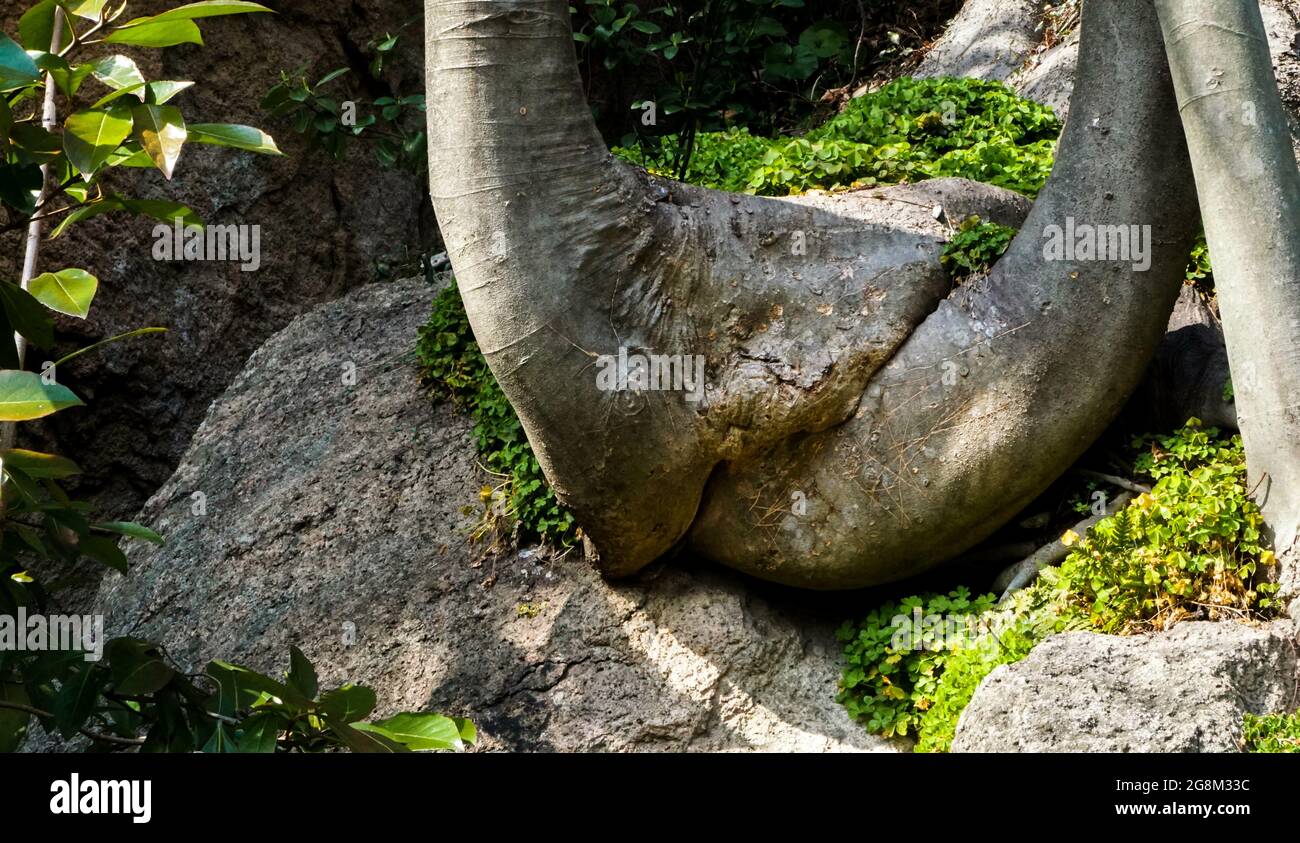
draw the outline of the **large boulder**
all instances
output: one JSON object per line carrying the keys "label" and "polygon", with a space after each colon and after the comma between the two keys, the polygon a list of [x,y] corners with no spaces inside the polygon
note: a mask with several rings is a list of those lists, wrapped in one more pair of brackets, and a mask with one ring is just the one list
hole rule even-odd
{"label": "large boulder", "polygon": [[1294,710],[1299,682],[1296,626],[1282,620],[1269,626],[1254,627],[1234,622],[1187,622],[1159,634],[1122,637],[1079,632],[1054,636],[1037,646],[1024,661],[996,668],[981,684],[960,719],[952,750],[972,752],[1232,752],[1241,751],[1243,714]]}
{"label": "large boulder", "polygon": [[[1015,72],[1008,77],[1000,75],[987,77],[1004,79],[1023,96],[1052,106],[1063,118],[1068,112],[1077,63],[1079,42],[1076,29],[1058,34],[1060,39],[1051,44],[1035,44],[1021,56]],[[1300,0],[1260,0],[1260,7],[1268,37],[1281,96],[1290,115],[1293,144],[1300,160]],[[1021,29],[1035,19],[1034,15],[1012,8],[1013,4],[1009,4],[1005,14],[1018,14]],[[1016,24],[1008,18],[1004,24],[1009,30],[1016,30]],[[964,72],[956,75],[982,75]],[[977,4],[972,0],[968,6]]]}
{"label": "large boulder", "polygon": [[1026,57],[1039,41],[1037,33],[1041,19],[1040,3],[1029,0],[967,0],[961,9],[927,53],[914,74],[919,77],[957,76],[1004,81],[1025,62]]}
{"label": "large boulder", "polygon": [[[272,4],[279,13],[205,19],[202,23],[206,47],[182,46],[161,50],[121,50],[135,57],[148,78],[197,81],[175,100],[192,122],[231,122],[262,126],[271,131],[287,156],[278,158],[196,144],[187,145],[172,183],[153,170],[114,170],[109,184],[124,195],[186,202],[208,223],[261,225],[261,267],[246,273],[233,263],[157,262],[152,257],[154,221],[115,213],[77,224],[42,249],[42,268],[85,267],[102,283],[89,320],[59,319],[59,349],[34,351],[28,358],[33,368],[70,350],[133,328],[157,324],[171,329],[168,334],[118,344],[67,364],[58,377],[87,400],[87,407],[55,415],[43,424],[22,426],[29,445],[74,456],[85,471],[78,490],[111,516],[130,516],[173,471],[209,403],[221,393],[254,350],[295,316],[373,277],[376,265],[417,259],[422,245],[436,243],[436,228],[423,177],[381,169],[368,149],[356,147],[344,162],[307,148],[287,124],[270,121],[258,102],[284,71],[304,67],[313,80],[340,66],[356,68],[350,79],[362,80],[367,40],[412,21],[382,83],[352,85],[353,95],[363,103],[387,93],[390,82],[408,92],[422,90],[421,0],[289,0]],[[21,249],[0,249],[0,274],[15,280],[22,260]],[[129,16],[146,15],[177,5],[176,0],[131,0]],[[0,25],[14,34],[18,16],[32,4],[25,0],[0,10]],[[95,99],[107,90],[94,81],[85,84],[85,95]]]}
{"label": "large boulder", "polygon": [[161,641],[186,666],[218,656],[271,672],[286,668],[288,645],[297,643],[318,665],[324,682],[358,681],[376,688],[383,713],[427,708],[475,718],[489,748],[568,750],[854,750],[890,748],[851,721],[833,699],[840,666],[832,616],[799,606],[810,598],[767,587],[759,592],[739,575],[682,561],[661,564],[633,582],[607,584],[575,552],[554,560],[529,551],[494,557],[471,548],[467,536],[478,518],[480,488],[490,479],[477,466],[469,419],[423,394],[410,356],[417,329],[427,316],[434,289],[420,280],[369,285],[297,319],[255,353],[224,395],[213,404],[177,470],[138,516],[168,536],[166,547],[133,547],[129,575],[107,574],[97,601],[111,635],[129,632]]}

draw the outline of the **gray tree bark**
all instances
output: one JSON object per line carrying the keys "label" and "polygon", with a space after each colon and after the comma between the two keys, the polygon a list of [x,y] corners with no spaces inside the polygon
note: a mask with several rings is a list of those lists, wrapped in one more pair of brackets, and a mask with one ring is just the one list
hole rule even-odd
{"label": "gray tree bark", "polygon": [[1284,563],[1284,594],[1293,597],[1297,589],[1300,518],[1300,174],[1293,155],[1286,114],[1278,92],[1265,29],[1257,3],[1240,0],[1156,0],[1191,157],[1202,216],[1211,252],[1233,379],[1238,421],[1245,445],[1250,485],[1268,523],[1277,554]]}
{"label": "gray tree bark", "polygon": [[[1092,0],[1086,7],[1080,89],[1053,174],[1011,248],[988,277],[954,288],[938,260],[949,229],[930,212],[1017,222],[1025,213],[1024,199],[989,186],[950,180],[884,189],[777,199],[727,194],[656,179],[611,157],[593,126],[579,83],[564,0],[426,0],[431,193],[472,326],[490,366],[520,417],[550,482],[584,527],[589,555],[610,575],[631,574],[682,542],[711,559],[774,581],[814,588],[850,588],[902,578],[938,564],[985,538],[1048,486],[1106,427],[1138,380],[1164,329],[1196,226],[1190,172],[1154,10],[1146,0]],[[1154,243],[1149,271],[1123,261],[1044,259],[1045,234],[1071,218],[1084,225],[1150,225]],[[596,382],[600,357],[624,352],[704,357],[707,386],[704,391],[605,390]]]}

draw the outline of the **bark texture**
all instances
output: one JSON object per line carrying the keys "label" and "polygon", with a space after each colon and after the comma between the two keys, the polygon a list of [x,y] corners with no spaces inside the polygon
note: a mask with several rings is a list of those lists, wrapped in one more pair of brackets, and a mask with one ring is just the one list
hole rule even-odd
{"label": "bark texture", "polygon": [[1157,0],[1158,10],[1191,155],[1206,236],[1211,250],[1235,390],[1238,420],[1246,449],[1250,485],[1272,531],[1276,550],[1285,563],[1284,581],[1289,597],[1295,594],[1297,533],[1300,528],[1300,191],[1300,175],[1293,156],[1287,119],[1272,66],[1268,41],[1258,4],[1231,0]]}
{"label": "bark texture", "polygon": [[[611,157],[592,125],[578,82],[566,6],[561,0],[428,0],[427,10],[431,193],[471,322],[488,362],[514,406],[558,495],[584,525],[590,553],[608,575],[630,574],[686,539],[704,556],[771,580],[813,588],[849,588],[901,578],[939,563],[984,538],[1048,485],[1103,430],[1134,386],[1158,340],[1176,293],[1194,227],[1190,174],[1153,9],[1140,0],[1096,0],[1089,5],[1080,92],[1055,172],[1011,249],[991,275],[954,289],[938,259],[951,222],[973,214],[1013,221],[1024,214],[1024,199],[984,185],[946,180],[880,190],[776,199],[727,194],[653,179]],[[1044,230],[1071,217],[1090,225],[1151,225],[1154,263],[1143,273],[1122,261],[1044,261]],[[707,388],[698,401],[682,391],[602,390],[597,383],[598,358],[620,351],[705,357]]]}

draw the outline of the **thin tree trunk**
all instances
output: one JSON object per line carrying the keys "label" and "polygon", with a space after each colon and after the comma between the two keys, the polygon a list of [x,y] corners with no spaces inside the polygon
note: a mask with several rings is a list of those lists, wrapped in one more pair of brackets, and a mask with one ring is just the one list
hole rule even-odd
{"label": "thin tree trunk", "polygon": [[1156,0],[1190,152],[1225,330],[1239,424],[1245,445],[1250,483],[1268,524],[1283,568],[1284,595],[1294,597],[1300,584],[1298,533],[1300,529],[1300,181],[1259,6],[1242,0]]}

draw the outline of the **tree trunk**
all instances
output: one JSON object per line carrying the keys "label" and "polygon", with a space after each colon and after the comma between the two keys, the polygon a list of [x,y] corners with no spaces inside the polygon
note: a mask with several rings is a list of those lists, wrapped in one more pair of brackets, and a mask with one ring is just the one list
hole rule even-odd
{"label": "tree trunk", "polygon": [[[1178,288],[1195,225],[1190,173],[1153,9],[1143,0],[1092,0],[1088,5],[1080,92],[1056,168],[1016,241],[989,277],[954,289],[938,259],[949,229],[929,212],[936,205],[955,223],[969,214],[1018,224],[1024,199],[989,186],[946,180],[886,189],[777,199],[727,194],[656,179],[609,156],[582,101],[565,0],[427,0],[431,193],[476,336],[495,375],[518,412],[550,482],[584,527],[589,554],[611,576],[632,573],[684,540],[710,558],[769,579],[814,588],[848,588],[897,579],[937,564],[983,539],[1051,483],[1110,422],[1151,356]],[[1124,261],[1044,260],[1044,233],[1069,217],[1090,225],[1152,225],[1155,243],[1149,272]],[[703,360],[707,389],[611,389],[598,377],[621,352]]]}
{"label": "tree trunk", "polygon": [[1284,563],[1284,595],[1294,597],[1297,591],[1300,518],[1300,181],[1258,4],[1239,0],[1156,0],[1190,152],[1225,330],[1239,425],[1246,448],[1249,482],[1271,531],[1275,549]]}

